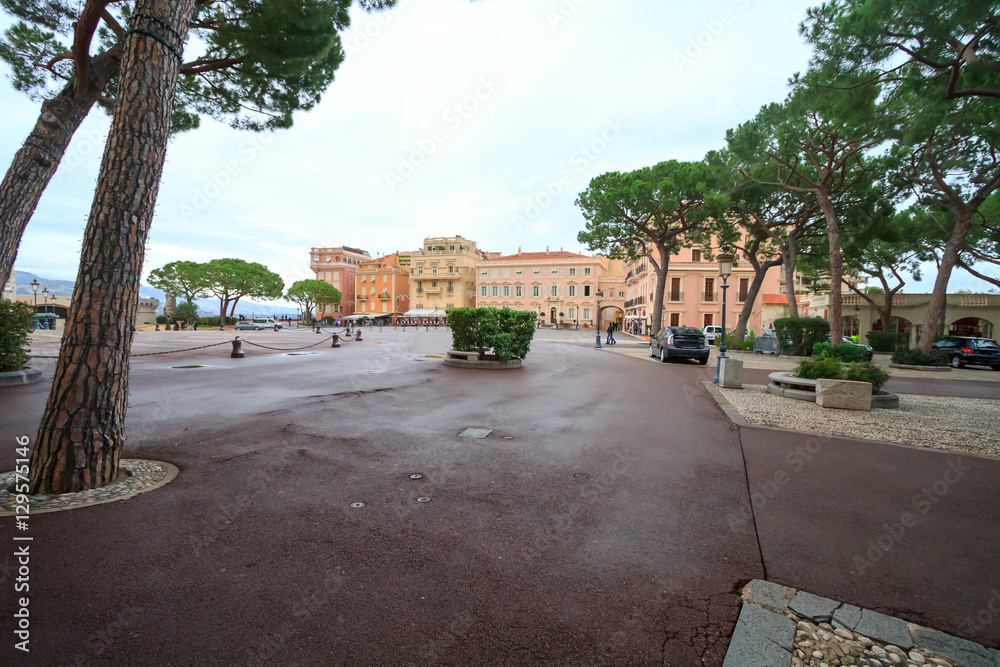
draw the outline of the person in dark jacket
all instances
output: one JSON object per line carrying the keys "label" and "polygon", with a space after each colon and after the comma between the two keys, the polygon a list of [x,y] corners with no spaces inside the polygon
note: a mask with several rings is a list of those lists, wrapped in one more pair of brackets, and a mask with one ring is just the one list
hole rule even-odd
{"label": "person in dark jacket", "polygon": [[611,322],[608,326],[607,331],[607,336],[606,345],[612,345],[616,344],[614,337],[615,323]]}

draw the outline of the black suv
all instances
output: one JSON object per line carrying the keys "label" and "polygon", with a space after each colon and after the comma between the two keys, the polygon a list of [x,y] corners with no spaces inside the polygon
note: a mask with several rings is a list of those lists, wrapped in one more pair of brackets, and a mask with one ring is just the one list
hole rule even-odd
{"label": "black suv", "polygon": [[1000,370],[1000,346],[995,340],[983,338],[952,336],[948,336],[933,344],[933,348],[947,355],[952,368],[961,368],[968,364],[976,365],[989,366],[994,370]]}
{"label": "black suv", "polygon": [[650,343],[648,353],[650,357],[659,357],[662,363],[673,358],[695,358],[704,366],[709,360],[710,350],[706,337],[700,330],[690,327],[675,327],[669,326],[662,329],[650,338]]}

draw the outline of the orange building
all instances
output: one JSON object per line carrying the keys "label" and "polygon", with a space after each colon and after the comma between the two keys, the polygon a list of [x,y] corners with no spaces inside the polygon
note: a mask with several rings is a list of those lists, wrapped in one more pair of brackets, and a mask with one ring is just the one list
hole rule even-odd
{"label": "orange building", "polygon": [[342,296],[340,304],[324,305],[318,306],[318,317],[331,316],[338,317],[350,315],[355,312],[355,280],[358,268],[363,263],[371,260],[369,253],[360,249],[343,246],[330,248],[311,248],[310,267],[316,274],[316,278],[331,284],[339,290]]}
{"label": "orange building", "polygon": [[390,319],[408,309],[409,291],[409,268],[400,264],[408,264],[408,257],[402,260],[397,252],[387,256],[364,262],[358,266],[355,284],[355,316],[382,317]]}

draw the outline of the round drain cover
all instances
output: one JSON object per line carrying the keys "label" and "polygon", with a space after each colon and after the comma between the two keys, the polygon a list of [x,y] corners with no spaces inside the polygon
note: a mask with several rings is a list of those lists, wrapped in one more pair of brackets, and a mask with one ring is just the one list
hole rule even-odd
{"label": "round drain cover", "polygon": [[587,474],[583,473],[575,473],[574,476],[576,478],[586,478],[587,476]]}
{"label": "round drain cover", "polygon": [[430,502],[431,498],[429,497],[418,497],[415,501],[422,503]]}
{"label": "round drain cover", "polygon": [[354,502],[349,505],[353,508],[361,508],[365,506],[365,502]]}
{"label": "round drain cover", "polygon": [[410,479],[415,480],[421,479],[425,476],[419,473],[413,473],[415,474],[410,474],[409,477]]}

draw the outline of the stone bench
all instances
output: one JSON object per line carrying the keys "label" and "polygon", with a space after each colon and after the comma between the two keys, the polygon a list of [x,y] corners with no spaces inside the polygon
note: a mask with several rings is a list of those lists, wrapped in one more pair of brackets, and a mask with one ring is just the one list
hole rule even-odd
{"label": "stone bench", "polygon": [[[805,378],[800,378],[789,372],[775,372],[768,375],[770,382],[767,386],[767,391],[772,394],[798,400],[816,402],[818,381]],[[891,409],[899,407],[899,395],[883,391],[872,395],[872,408]]]}

